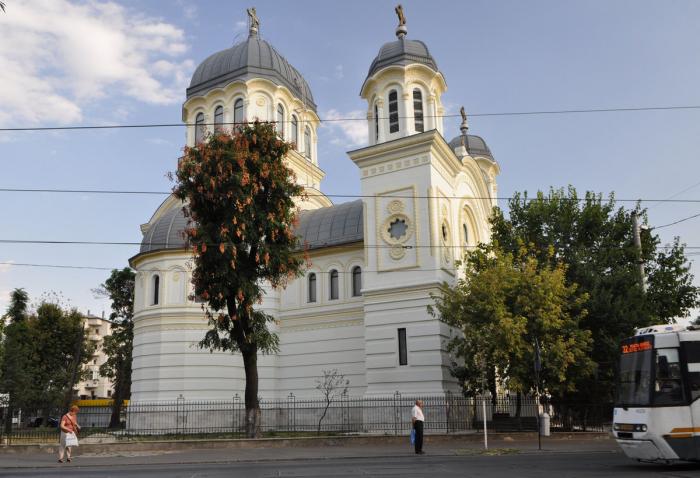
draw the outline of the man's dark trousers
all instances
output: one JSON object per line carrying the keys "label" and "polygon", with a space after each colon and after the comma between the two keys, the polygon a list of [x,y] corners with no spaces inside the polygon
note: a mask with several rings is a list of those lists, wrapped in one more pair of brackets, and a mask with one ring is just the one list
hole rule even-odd
{"label": "man's dark trousers", "polygon": [[415,453],[422,453],[423,439],[423,434],[424,422],[419,420],[414,421],[415,437]]}

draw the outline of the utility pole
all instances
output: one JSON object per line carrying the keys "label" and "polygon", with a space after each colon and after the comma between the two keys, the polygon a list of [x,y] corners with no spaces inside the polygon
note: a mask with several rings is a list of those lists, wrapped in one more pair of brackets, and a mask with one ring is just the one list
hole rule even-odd
{"label": "utility pole", "polygon": [[637,211],[632,213],[633,227],[634,244],[638,254],[638,269],[640,285],[642,288],[643,292],[646,292],[647,288],[645,273],[644,268],[644,264],[640,232],[639,216]]}

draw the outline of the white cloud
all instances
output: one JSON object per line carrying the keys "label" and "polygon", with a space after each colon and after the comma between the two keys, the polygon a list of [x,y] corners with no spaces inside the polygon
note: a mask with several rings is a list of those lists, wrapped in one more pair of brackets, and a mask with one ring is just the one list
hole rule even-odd
{"label": "white cloud", "polygon": [[234,23],[234,31],[235,33],[240,32],[242,32],[246,30],[248,25],[246,21],[241,20]]}
{"label": "white cloud", "polygon": [[339,80],[344,78],[344,69],[342,64],[338,64],[340,65],[336,65],[334,69],[334,75],[336,79],[340,79]]}
{"label": "white cloud", "polygon": [[15,261],[13,260],[9,260],[5,261],[1,261],[4,263],[0,263],[0,274],[1,274],[9,270],[12,266],[11,264],[15,263]]}
{"label": "white cloud", "polygon": [[84,107],[90,102],[115,95],[123,95],[146,103],[167,104],[180,102],[193,62],[182,57],[188,48],[183,31],[174,25],[144,15],[112,2],[96,0],[80,3],[70,0],[22,0],[12,3],[12,9],[0,17],[0,27],[2,31],[2,45],[0,58],[0,125],[74,123],[82,120]]}
{"label": "white cloud", "polygon": [[367,131],[366,112],[355,110],[346,113],[342,113],[334,109],[330,109],[322,116],[326,120],[331,120],[322,122],[324,127],[329,129],[334,137],[330,140],[334,144],[349,147],[357,147],[365,145],[367,142],[368,129]]}

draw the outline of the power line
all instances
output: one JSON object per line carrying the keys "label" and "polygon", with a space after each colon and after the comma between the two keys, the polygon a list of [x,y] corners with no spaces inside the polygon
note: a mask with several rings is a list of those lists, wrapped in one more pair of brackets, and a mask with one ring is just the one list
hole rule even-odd
{"label": "power line", "polygon": [[670,223],[659,226],[655,226],[654,229],[658,229],[667,227],[675,225],[695,218],[700,217],[700,213],[687,217],[681,219]]}
{"label": "power line", "polygon": [[[172,191],[123,190],[77,189],[28,188],[0,188],[0,192],[17,193],[66,193],[120,195],[171,195]],[[439,198],[454,199],[464,199],[487,200],[495,199],[505,201],[517,199],[512,196],[492,197],[470,196],[471,197],[440,195],[442,196],[422,195],[392,195],[391,198],[412,199],[435,199]],[[613,202],[658,202],[681,203],[700,203],[700,199],[659,199],[651,198],[647,199],[643,198],[632,199],[624,198],[623,199],[613,198]],[[529,197],[519,196],[517,200],[530,202],[539,201],[569,201],[584,202],[590,200],[587,198],[561,198],[539,197]],[[345,194],[305,193],[301,196],[316,197],[345,198],[375,198],[375,195]]]}
{"label": "power line", "polygon": [[668,197],[663,201],[659,201],[649,206],[648,209],[649,210],[653,208],[660,203],[674,198],[698,186],[700,186],[700,182],[698,182],[694,184],[672,195]]}
{"label": "power line", "polygon": [[[0,265],[9,266],[44,268],[71,269],[82,270],[109,271],[123,269],[116,267],[82,266],[78,266],[54,264],[21,263],[14,262],[0,262]],[[153,272],[162,273],[172,271],[168,269],[159,269],[139,269],[138,272]],[[454,268],[432,268],[430,269],[420,269],[423,271],[458,270]],[[362,269],[362,273],[375,273],[388,272]],[[353,273],[352,271],[336,271],[336,272],[349,275]],[[415,271],[409,270],[400,270],[397,272],[410,272],[415,273]],[[308,272],[316,272],[311,269],[307,269]],[[393,273],[398,271],[389,271]]]}
{"label": "power line", "polygon": [[[470,117],[530,116],[547,115],[582,114],[599,113],[624,112],[665,111],[688,110],[700,110],[700,105],[681,105],[679,106],[669,106],[598,108],[578,109],[548,110],[470,113]],[[0,128],[0,132],[37,131],[97,130],[108,129],[131,129],[208,126],[232,126],[256,123],[253,121],[240,121],[238,122],[204,123],[152,123],[105,125],[81,125],[34,127],[20,127]],[[326,123],[350,121],[367,121],[368,118],[346,117],[344,118],[319,118],[320,123]],[[423,118],[434,117],[448,118],[462,116],[458,114],[446,114],[444,115],[423,115]],[[296,119],[297,122],[315,122],[315,120]],[[399,116],[404,119],[411,119],[415,116]],[[280,121],[283,123],[292,123],[293,119]],[[389,120],[389,117],[381,117],[376,120]],[[279,121],[269,121],[269,123],[278,123]]]}
{"label": "power line", "polygon": [[[121,246],[142,246],[143,242],[117,241],[86,241],[64,240],[33,240],[11,239],[0,239],[0,244],[26,244],[49,245],[98,245]],[[391,249],[396,247],[397,245],[407,250],[413,249],[434,248],[463,249],[475,249],[479,247],[478,245],[466,245],[460,244],[448,245],[444,244],[426,245],[419,245],[363,244],[361,248],[378,249]],[[346,249],[357,249],[358,245],[309,244],[309,250],[313,250],[321,248]],[[171,244],[165,243],[146,243],[151,247],[162,247],[166,248]],[[700,246],[687,246],[686,244],[685,249],[700,249]],[[218,247],[220,243],[206,243],[207,246]],[[661,249],[668,249],[675,246],[670,245],[657,247]],[[179,247],[176,249],[189,248],[187,247]],[[274,246],[274,244],[268,244],[268,246]],[[202,244],[200,241],[196,244]],[[358,241],[355,244],[362,242]]]}

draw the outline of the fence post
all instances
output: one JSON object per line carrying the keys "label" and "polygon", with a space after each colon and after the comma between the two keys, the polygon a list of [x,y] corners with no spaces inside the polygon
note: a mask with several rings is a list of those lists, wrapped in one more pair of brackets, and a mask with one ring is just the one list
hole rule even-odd
{"label": "fence post", "polygon": [[240,397],[238,393],[235,393],[233,397],[234,419],[234,427],[233,432],[238,433],[240,429],[240,419],[239,421],[240,413]]}
{"label": "fence post", "polygon": [[[288,422],[291,418],[291,430],[296,433],[296,405],[295,396],[292,391],[288,396]],[[289,405],[291,402],[291,410]]]}
{"label": "fence post", "polygon": [[176,427],[177,434],[184,434],[184,404],[185,398],[181,393],[177,398],[176,405],[176,423],[177,429]]}
{"label": "fence post", "polygon": [[394,395],[394,423],[395,435],[398,435],[398,424],[399,418],[398,416],[399,412],[397,402],[399,402],[401,397],[400,391],[396,391]]}

